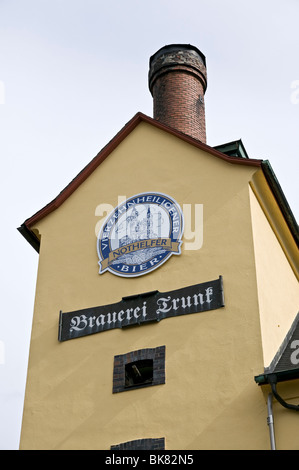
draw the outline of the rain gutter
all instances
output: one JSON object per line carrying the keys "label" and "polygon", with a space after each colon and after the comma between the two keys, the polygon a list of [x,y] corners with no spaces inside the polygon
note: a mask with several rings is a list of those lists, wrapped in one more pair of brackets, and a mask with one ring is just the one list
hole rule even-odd
{"label": "rain gutter", "polygon": [[268,183],[282,212],[297,245],[299,248],[299,234],[298,225],[294,215],[290,207],[282,189],[275,174],[269,161],[267,160],[263,160],[261,165],[265,176]]}

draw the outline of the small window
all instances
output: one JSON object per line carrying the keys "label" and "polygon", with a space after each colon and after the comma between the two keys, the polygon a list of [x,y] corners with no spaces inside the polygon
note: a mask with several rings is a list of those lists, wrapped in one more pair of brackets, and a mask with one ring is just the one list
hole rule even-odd
{"label": "small window", "polygon": [[143,349],[129,352],[125,354],[114,356],[113,381],[113,393],[123,392],[131,389],[151,386],[163,384],[165,383],[165,346],[158,346],[160,347]]}
{"label": "small window", "polygon": [[153,380],[153,359],[145,359],[147,360],[142,360],[129,363],[125,365],[125,388],[142,385],[151,384]]}

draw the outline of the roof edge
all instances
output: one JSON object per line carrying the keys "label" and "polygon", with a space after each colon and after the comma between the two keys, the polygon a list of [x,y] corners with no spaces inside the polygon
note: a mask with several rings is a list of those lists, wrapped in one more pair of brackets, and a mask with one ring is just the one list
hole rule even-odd
{"label": "roof edge", "polygon": [[39,240],[34,233],[34,232],[27,228],[25,224],[22,224],[21,226],[16,229],[21,233],[21,234],[35,250],[38,254],[39,252],[40,246],[40,242]]}
{"label": "roof edge", "polygon": [[270,163],[267,159],[262,162],[262,169],[266,179],[283,215],[290,230],[294,238],[296,245],[299,246],[299,234],[298,225],[294,215],[292,211],[281,187]]}
{"label": "roof edge", "polygon": [[190,144],[230,163],[243,165],[260,167],[262,163],[262,160],[254,159],[247,159],[232,157],[230,157],[204,143],[155,120],[155,119],[149,117],[140,112],[138,112],[115,136],[83,169],[59,194],[58,196],[31,217],[25,220],[24,224],[28,229],[38,221],[60,206],[88,177],[109,155],[135,128],[139,123],[143,121],[152,125],[182,139]]}
{"label": "roof edge", "polygon": [[254,377],[255,382],[260,386],[263,385],[270,384],[272,380],[270,380],[272,376],[276,376],[277,382],[283,382],[292,380],[299,379],[299,369],[292,369],[294,370],[289,370],[281,371],[270,373],[264,373]]}
{"label": "roof edge", "polygon": [[130,120],[124,126],[99,152],[82,170],[54,199],[24,222],[18,230],[33,247],[37,250],[39,242],[31,230],[32,226],[58,208],[93,172],[110,154],[137,126],[141,122],[145,122],[173,135],[196,147],[209,153],[214,156],[223,160],[229,163],[248,166],[261,167],[263,161],[259,159],[247,159],[235,157],[231,157],[196,139],[174,129],[140,112],[139,112]]}

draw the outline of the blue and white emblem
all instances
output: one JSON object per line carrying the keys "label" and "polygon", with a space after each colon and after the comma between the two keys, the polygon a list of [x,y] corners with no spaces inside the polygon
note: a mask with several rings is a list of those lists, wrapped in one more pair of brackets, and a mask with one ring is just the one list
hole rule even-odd
{"label": "blue and white emblem", "polygon": [[97,249],[99,258],[100,274],[109,271],[114,274],[126,277],[134,277],[149,273],[160,266],[169,259],[172,254],[181,255],[181,240],[183,233],[183,213],[178,203],[171,197],[161,193],[148,192],[133,196],[115,208],[105,222],[99,234],[97,242]]}

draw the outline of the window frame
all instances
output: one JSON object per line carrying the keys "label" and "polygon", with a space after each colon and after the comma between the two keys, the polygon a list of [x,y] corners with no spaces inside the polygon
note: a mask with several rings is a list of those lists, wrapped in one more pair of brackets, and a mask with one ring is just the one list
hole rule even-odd
{"label": "window frame", "polygon": [[[129,352],[124,354],[114,356],[113,379],[113,393],[116,393],[163,384],[165,383],[165,356],[166,350],[165,346],[160,346],[155,348],[147,348]],[[125,373],[126,365],[135,362],[149,359],[153,361],[153,378],[151,383],[143,383],[130,386],[126,386]]]}

